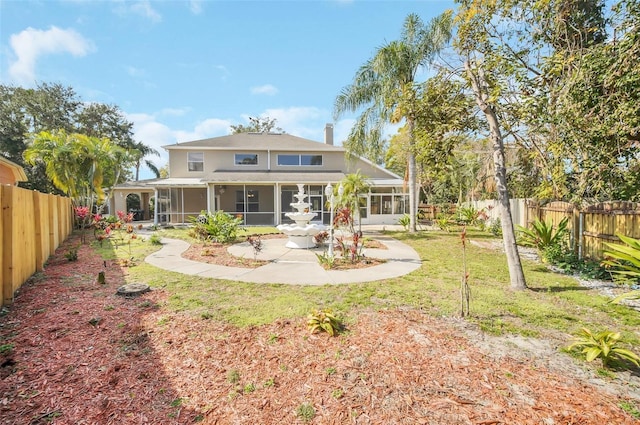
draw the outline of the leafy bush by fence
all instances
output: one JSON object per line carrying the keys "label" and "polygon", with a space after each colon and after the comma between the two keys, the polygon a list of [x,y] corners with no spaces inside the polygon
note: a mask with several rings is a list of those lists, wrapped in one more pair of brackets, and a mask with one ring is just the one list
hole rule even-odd
{"label": "leafy bush by fence", "polygon": [[542,221],[552,222],[556,226],[564,217],[568,217],[571,237],[571,248],[582,258],[588,258],[596,260],[603,260],[603,252],[606,248],[605,243],[621,243],[618,234],[636,239],[640,238],[640,204],[631,202],[615,201],[601,203],[581,208],[565,202],[552,202],[543,205],[530,201],[528,205],[530,221],[537,217]]}
{"label": "leafy bush by fence", "polygon": [[36,272],[42,270],[45,263],[49,257],[66,237],[71,233],[73,226],[73,214],[71,200],[64,197],[32,191],[13,186],[3,185],[0,189],[0,204],[2,208],[0,215],[0,238],[2,245],[0,257],[0,289],[2,293],[1,305],[11,303],[15,292],[26,280]]}
{"label": "leafy bush by fence", "polygon": [[[621,243],[618,234],[636,239],[640,238],[640,203],[620,201],[605,202],[580,208],[570,203],[557,201],[544,203],[523,199],[511,199],[511,209],[514,225],[519,225],[530,228],[536,219],[546,223],[551,223],[556,229],[565,216],[568,220],[567,227],[570,237],[570,244],[573,251],[582,259],[603,260],[603,252],[606,248],[606,243]],[[465,204],[486,212],[490,220],[500,217],[500,210],[497,200],[485,200]]]}

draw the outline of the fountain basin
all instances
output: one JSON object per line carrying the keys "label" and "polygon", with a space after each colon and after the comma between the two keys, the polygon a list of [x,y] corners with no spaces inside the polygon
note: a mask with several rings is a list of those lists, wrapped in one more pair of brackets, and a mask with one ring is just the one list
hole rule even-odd
{"label": "fountain basin", "polygon": [[276,226],[280,232],[288,236],[288,242],[284,245],[288,248],[301,249],[313,248],[317,245],[314,240],[314,236],[327,228],[323,225],[313,224],[284,224]]}
{"label": "fountain basin", "polygon": [[326,228],[321,224],[311,224],[310,222],[317,214],[308,210],[311,204],[304,201],[307,196],[304,192],[304,184],[297,184],[298,188],[298,193],[293,196],[297,199],[297,202],[289,204],[297,211],[284,214],[296,223],[291,224],[282,224],[277,226],[278,230],[288,236],[288,241],[285,246],[289,248],[299,249],[312,248],[316,246],[314,236]]}

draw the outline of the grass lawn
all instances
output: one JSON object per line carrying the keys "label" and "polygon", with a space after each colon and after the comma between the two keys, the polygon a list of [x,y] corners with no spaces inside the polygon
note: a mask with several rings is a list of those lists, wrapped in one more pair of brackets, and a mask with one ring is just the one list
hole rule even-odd
{"label": "grass lawn", "polygon": [[[435,317],[458,315],[460,310],[459,288],[462,276],[462,247],[459,234],[454,232],[427,231],[414,234],[399,232],[386,232],[391,236],[413,247],[424,262],[420,269],[404,277],[359,284],[318,286],[253,284],[196,277],[159,270],[143,261],[144,257],[160,246],[133,241],[131,248],[122,243],[114,250],[114,239],[104,242],[101,252],[104,258],[135,258],[137,265],[129,269],[127,280],[146,283],[157,288],[163,288],[170,293],[168,308],[198,317],[214,319],[242,327],[272,323],[276,320],[302,318],[315,308],[329,308],[338,313],[348,322],[354,318],[360,308],[390,309],[407,306],[420,309]],[[606,329],[620,331],[636,350],[640,347],[640,338],[637,331],[640,325],[640,314],[629,307],[609,304],[608,298],[581,286],[574,278],[552,272],[544,265],[532,261],[522,260],[529,291],[511,292],[505,256],[500,251],[467,244],[467,266],[471,291],[471,316],[467,319],[478,324],[483,331],[493,334],[513,333],[525,336],[542,337],[561,333],[576,334],[583,326],[597,331]],[[192,240],[184,228],[157,231],[160,236]],[[472,241],[496,241],[489,233],[469,230],[467,238]],[[275,228],[252,228],[238,235],[239,241],[254,233],[273,233]]]}

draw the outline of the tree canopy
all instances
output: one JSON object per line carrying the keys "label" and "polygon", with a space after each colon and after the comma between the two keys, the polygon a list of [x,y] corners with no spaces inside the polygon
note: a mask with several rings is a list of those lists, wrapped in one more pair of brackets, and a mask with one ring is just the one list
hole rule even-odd
{"label": "tree canopy", "polygon": [[283,129],[275,125],[278,120],[267,117],[249,117],[250,124],[248,125],[239,124],[230,126],[232,134],[247,133],[268,133],[274,131],[280,133],[285,133]]}
{"label": "tree canopy", "polygon": [[417,14],[409,14],[404,22],[400,39],[385,44],[377,49],[374,55],[360,67],[353,79],[352,83],[341,90],[334,103],[334,118],[338,118],[346,112],[361,112],[344,145],[351,154],[361,155],[376,159],[384,148],[383,131],[387,123],[399,123],[406,119],[408,130],[407,152],[410,211],[410,231],[416,232],[417,199],[414,125],[416,117],[416,105],[420,94],[416,78],[417,73],[431,65],[435,57],[448,42],[451,36],[452,24],[452,14],[447,12],[425,24]]}
{"label": "tree canopy", "polygon": [[[23,187],[51,193],[61,193],[60,188],[56,186],[46,172],[46,165],[43,161],[26,162],[23,155],[38,133],[45,132],[52,134],[75,134],[98,139],[107,138],[111,144],[136,154],[120,158],[124,161],[119,163],[117,173],[120,182],[131,176],[129,171],[130,167],[136,167],[136,175],[145,155],[158,155],[155,150],[133,139],[132,125],[117,106],[83,102],[72,88],[56,84],[41,83],[35,89],[0,85],[0,155],[24,167],[29,181],[19,183]],[[71,140],[63,136],[62,140]]]}
{"label": "tree canopy", "polygon": [[77,133],[68,133],[63,130],[51,132],[42,131],[34,135],[29,147],[24,151],[24,157],[27,164],[35,165],[39,164],[43,166],[47,176],[60,191],[72,198],[76,206],[89,206],[91,211],[94,205],[101,206],[105,200],[105,189],[110,189],[119,182],[120,173],[123,169],[121,165],[127,162],[128,152],[107,138],[99,138]]}

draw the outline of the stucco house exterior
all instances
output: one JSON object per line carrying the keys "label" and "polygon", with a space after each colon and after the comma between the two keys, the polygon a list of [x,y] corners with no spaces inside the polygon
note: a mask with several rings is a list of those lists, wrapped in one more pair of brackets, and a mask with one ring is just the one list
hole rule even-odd
{"label": "stucco house exterior", "polygon": [[324,143],[280,133],[243,133],[163,146],[169,152],[169,178],[129,182],[115,187],[109,206],[110,211],[128,211],[126,197],[140,200],[140,208],[136,215],[138,219],[152,220],[157,224],[177,224],[189,222],[189,217],[196,216],[203,210],[212,212],[219,210],[242,217],[244,225],[275,225],[291,222],[284,214],[295,210],[289,205],[296,201],[293,195],[298,192],[297,184],[304,184],[311,210],[316,213],[315,222],[329,224],[330,216],[324,192],[327,184],[337,185],[345,176],[358,170],[369,180],[372,190],[361,198],[362,224],[394,224],[409,208],[408,195],[401,177],[363,158],[349,158],[344,147],[333,145],[333,126],[327,123]]}

